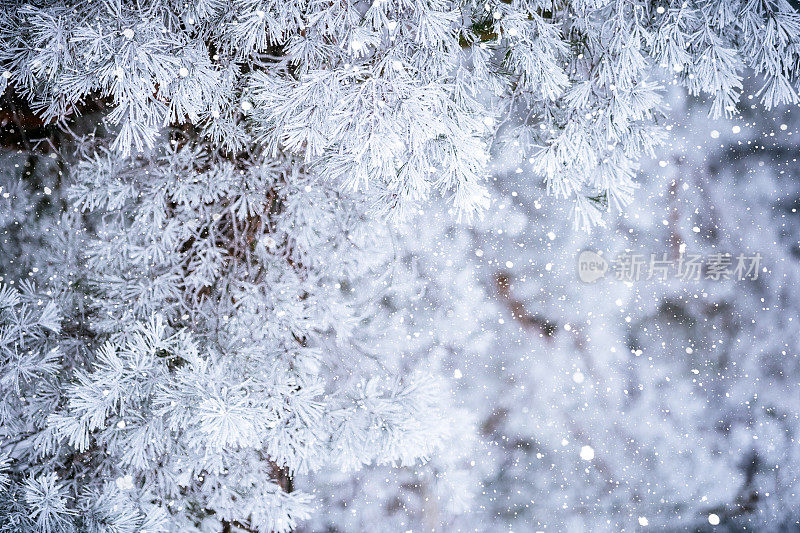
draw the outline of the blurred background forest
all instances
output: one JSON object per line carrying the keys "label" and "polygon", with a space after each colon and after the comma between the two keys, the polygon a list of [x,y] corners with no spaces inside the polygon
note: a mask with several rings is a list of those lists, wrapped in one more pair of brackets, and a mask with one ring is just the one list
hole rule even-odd
{"label": "blurred background forest", "polygon": [[[800,176],[797,108],[763,111],[745,92],[742,114],[733,120],[709,120],[704,105],[677,89],[668,94],[670,141],[642,166],[636,200],[625,215],[588,234],[573,229],[568,208],[550,197],[526,160],[517,156],[512,142],[498,151],[492,183],[492,206],[484,220],[472,225],[455,224],[445,211],[425,210],[405,229],[397,249],[403,265],[394,274],[396,281],[420,276],[429,281],[423,293],[401,293],[385,302],[386,312],[398,322],[414,323],[412,335],[386,339],[422,359],[432,354],[456,382],[454,394],[464,409],[464,424],[475,424],[478,437],[470,443],[457,434],[450,446],[461,458],[398,474],[389,469],[328,479],[331,510],[309,530],[370,530],[373,524],[389,524],[386,530],[576,531],[668,530],[795,531],[800,517],[800,377],[799,344]],[[676,264],[682,253],[708,258],[717,252],[736,256],[761,254],[761,271],[756,279],[710,279],[706,268],[698,281],[677,279],[673,268],[667,279],[616,280],[613,271],[592,285],[578,281],[577,255],[587,248],[612,259],[622,254],[664,255]]]}

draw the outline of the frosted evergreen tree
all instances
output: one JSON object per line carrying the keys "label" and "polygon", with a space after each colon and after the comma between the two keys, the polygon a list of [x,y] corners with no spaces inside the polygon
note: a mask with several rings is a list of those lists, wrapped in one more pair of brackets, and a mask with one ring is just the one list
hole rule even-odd
{"label": "frosted evergreen tree", "polygon": [[[415,276],[393,275],[409,249],[396,239],[394,224],[425,218],[430,198],[446,196],[440,217],[469,221],[489,206],[487,163],[500,143],[520,151],[552,194],[571,201],[570,225],[588,228],[603,223],[602,211],[630,205],[639,158],[664,141],[658,71],[672,71],[691,93],[711,96],[710,115],[735,114],[745,72],[751,69],[764,84],[758,95],[765,107],[797,102],[800,18],[786,1],[645,2],[589,0],[495,3],[437,1],[295,2],[244,0],[109,2],[5,2],[0,8],[0,89],[7,91],[2,110],[15,125],[13,145],[28,157],[19,175],[4,177],[3,287],[0,299],[2,528],[23,531],[288,531],[310,516],[314,490],[294,486],[309,473],[355,471],[369,465],[413,465],[470,438],[471,421],[456,410],[449,388],[456,375],[433,351],[467,342],[440,332],[417,341],[412,294],[423,287]],[[24,135],[36,115],[45,140]],[[440,460],[441,469],[467,467],[453,457]],[[506,278],[496,282],[512,303]],[[551,325],[529,318],[545,334]]]}

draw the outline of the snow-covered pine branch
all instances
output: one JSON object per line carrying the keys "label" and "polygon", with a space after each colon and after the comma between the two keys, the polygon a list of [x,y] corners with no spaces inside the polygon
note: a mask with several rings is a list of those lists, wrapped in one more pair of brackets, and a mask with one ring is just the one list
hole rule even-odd
{"label": "snow-covered pine branch", "polygon": [[188,4],[166,0],[135,3],[109,0],[102,2],[68,2],[55,6],[6,3],[2,11],[0,66],[3,85],[9,84],[47,120],[62,121],[79,112],[84,101],[102,99],[108,110],[104,118],[114,131],[113,153],[123,158],[166,141],[164,127],[192,124],[199,135],[228,150],[238,151],[258,145],[301,158],[326,182],[360,191],[379,210],[403,217],[434,191],[452,194],[455,209],[467,215],[480,211],[486,200],[484,183],[489,142],[502,121],[501,138],[510,133],[556,195],[574,198],[578,220],[603,220],[582,210],[605,207],[623,208],[629,203],[638,159],[664,139],[658,124],[662,72],[672,73],[693,92],[712,96],[711,114],[734,113],[746,67],[763,77],[762,101],[766,107],[797,101],[800,18],[786,0],[735,0],[650,2],[621,0],[513,1],[508,3],[379,1],[326,3],[242,0]]}
{"label": "snow-covered pine branch", "polygon": [[437,363],[389,341],[399,333],[420,344],[433,341],[387,313],[397,293],[411,310],[420,303],[418,284],[398,282],[390,222],[429,216],[424,209],[435,195],[446,195],[453,218],[477,215],[488,205],[488,164],[498,141],[509,144],[555,195],[573,201],[575,224],[587,228],[603,223],[603,210],[631,205],[639,159],[665,139],[660,123],[662,82],[672,77],[693,92],[711,97],[711,115],[735,113],[745,68],[763,77],[763,105],[797,102],[798,16],[786,0],[663,1],[597,0],[482,2],[438,0],[315,1],[233,0],[67,1],[0,4],[0,91],[76,138],[50,149],[58,165],[32,154],[20,173],[47,175],[45,199],[2,176],[8,205],[34,198],[40,209],[10,205],[3,227],[34,224],[44,243],[16,230],[2,242],[16,255],[35,250],[28,266],[2,257],[6,275],[37,277],[53,285],[49,294],[4,289],[0,296],[0,385],[7,392],[1,402],[0,478],[3,527],[24,531],[131,531],[289,531],[313,511],[312,495],[293,486],[296,477],[326,469],[349,471],[376,464],[415,464],[449,443],[467,441],[470,424],[445,423],[459,415]]}

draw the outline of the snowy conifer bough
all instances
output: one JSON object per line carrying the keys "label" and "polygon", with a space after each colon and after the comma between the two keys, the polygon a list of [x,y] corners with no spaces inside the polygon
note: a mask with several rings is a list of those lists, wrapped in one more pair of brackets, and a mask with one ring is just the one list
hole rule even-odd
{"label": "snowy conifer bough", "polygon": [[[0,85],[17,121],[24,106],[65,131],[90,132],[58,143],[25,138],[28,177],[39,150],[49,150],[61,166],[36,164],[57,183],[44,217],[13,211],[10,220],[39,224],[40,241],[14,240],[13,252],[32,254],[29,274],[4,252],[0,257],[6,283],[0,293],[0,485],[0,529],[19,531],[288,531],[310,515],[313,496],[294,487],[295,475],[329,469],[351,471],[373,463],[415,464],[469,430],[432,361],[400,353],[385,342],[405,326],[385,319],[392,291],[409,291],[392,278],[392,229],[381,221],[415,217],[432,195],[446,195],[454,217],[470,217],[487,206],[486,166],[495,139],[524,154],[555,196],[571,199],[576,225],[587,228],[602,222],[602,209],[622,209],[631,201],[638,158],[661,142],[659,76],[666,71],[694,93],[711,96],[710,114],[734,113],[745,70],[751,69],[764,81],[760,96],[765,107],[798,102],[796,69],[800,58],[800,17],[783,0],[474,2],[383,0],[372,2],[201,0],[197,2],[96,0],[51,2],[4,2],[0,8]],[[14,274],[40,281],[20,285]]]}

